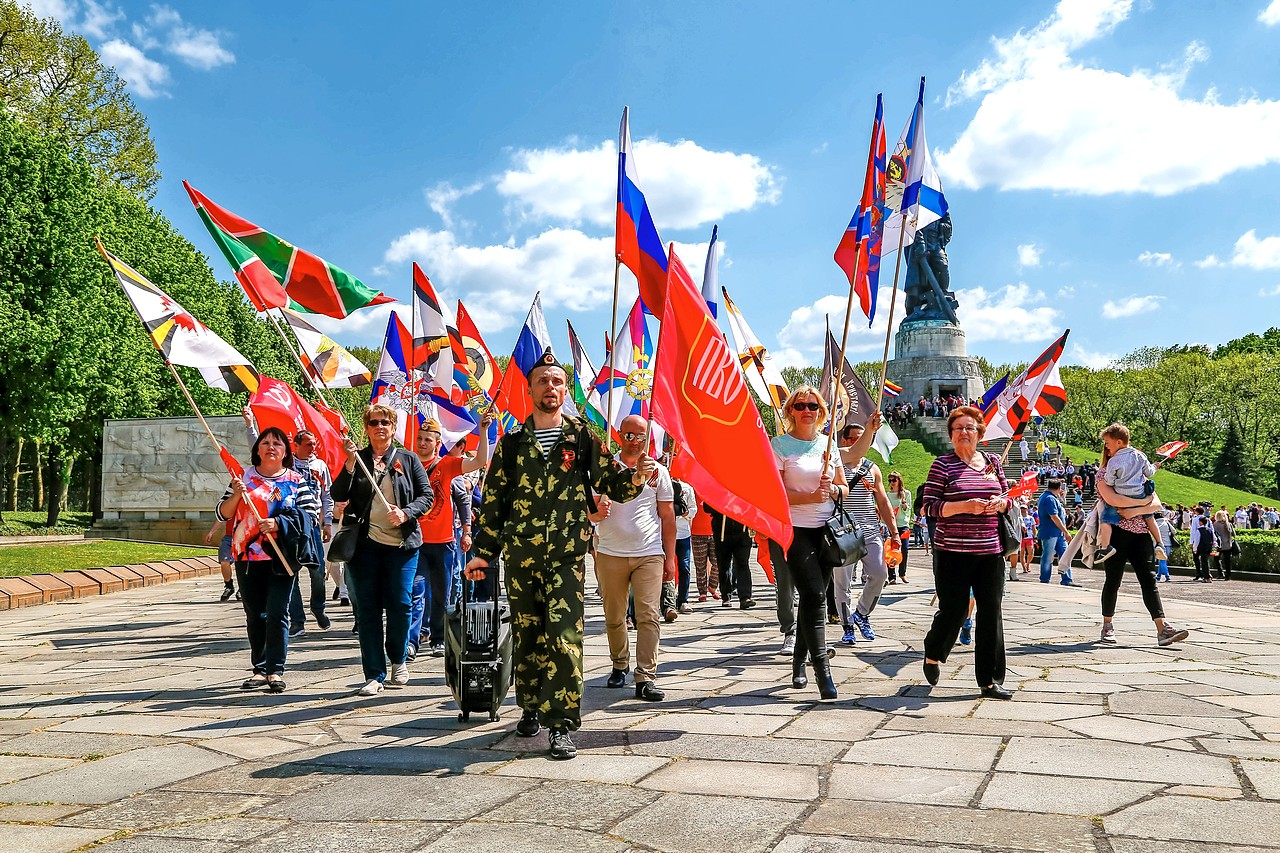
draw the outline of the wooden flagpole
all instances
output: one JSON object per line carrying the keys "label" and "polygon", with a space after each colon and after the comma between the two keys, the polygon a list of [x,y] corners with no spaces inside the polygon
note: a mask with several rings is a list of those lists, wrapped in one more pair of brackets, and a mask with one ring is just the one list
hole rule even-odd
{"label": "wooden flagpole", "polygon": [[[166,358],[165,363],[184,395],[207,435],[221,454],[223,447],[211,430],[185,384],[170,361]],[[291,566],[284,556],[274,535],[270,533],[265,533],[269,544],[288,574],[292,576],[294,572]],[[249,508],[256,522],[260,525],[263,520],[251,498],[246,493],[241,499]]]}
{"label": "wooden flagpole", "polygon": [[[265,312],[301,370],[304,376],[325,405],[336,410],[336,406],[327,398],[321,389],[329,390],[322,377],[318,376],[313,377],[300,355],[294,348],[288,337],[274,316],[269,312]],[[375,482],[374,477],[357,451],[355,455],[357,464],[361,470],[371,483]],[[392,506],[379,487],[373,490],[383,505],[385,511],[390,512]],[[414,417],[415,412],[411,412],[410,417]]]}
{"label": "wooden flagpole", "polygon": [[[847,341],[855,291],[854,283],[857,279],[858,269],[857,257],[855,258],[854,275],[850,277],[849,291],[848,295],[838,363],[835,368],[832,392],[832,403],[829,410],[833,418],[835,410],[835,404],[842,386],[841,379],[846,356]],[[827,446],[824,455],[824,465],[829,463],[837,425],[832,421],[829,425]],[[824,339],[824,349],[828,343]]]}
{"label": "wooden flagpole", "polygon": [[609,381],[606,404],[607,416],[605,448],[611,450],[613,441],[612,436],[614,425],[614,391],[615,381],[613,373],[613,357],[616,349],[617,333],[617,315],[619,299],[621,256],[615,254],[615,269],[613,285],[612,307],[610,333],[610,345],[606,354],[606,361],[605,368]]}

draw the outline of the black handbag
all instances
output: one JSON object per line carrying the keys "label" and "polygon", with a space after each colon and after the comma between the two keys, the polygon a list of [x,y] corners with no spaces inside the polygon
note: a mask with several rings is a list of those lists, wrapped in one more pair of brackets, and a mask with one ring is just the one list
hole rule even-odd
{"label": "black handbag", "polygon": [[348,562],[353,558],[361,532],[361,524],[344,524],[339,527],[337,532],[331,539],[326,557],[328,562]]}
{"label": "black handbag", "polygon": [[998,514],[1000,542],[1004,558],[1008,558],[1018,554],[1021,548],[1021,542],[1023,527],[1020,513],[1014,500],[1009,499],[1007,509]]}
{"label": "black handbag", "polygon": [[822,534],[822,542],[819,558],[823,565],[832,568],[853,564],[865,557],[867,550],[864,538],[852,516],[843,509],[842,501],[836,500],[832,516],[825,522]]}

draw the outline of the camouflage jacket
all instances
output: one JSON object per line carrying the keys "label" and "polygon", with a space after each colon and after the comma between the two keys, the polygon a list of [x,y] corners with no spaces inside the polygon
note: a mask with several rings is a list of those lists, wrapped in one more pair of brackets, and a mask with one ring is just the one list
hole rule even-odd
{"label": "camouflage jacket", "polygon": [[[622,503],[635,497],[641,489],[632,483],[633,472],[613,459],[592,432],[588,448],[579,447],[583,430],[581,420],[563,417],[562,434],[546,460],[533,432],[532,418],[498,442],[486,478],[472,553],[492,563],[501,551],[518,552],[522,559],[539,558],[542,563],[575,561],[587,552],[591,539],[591,525],[587,518],[587,478],[592,489]],[[585,451],[588,455],[585,465],[578,455]]]}

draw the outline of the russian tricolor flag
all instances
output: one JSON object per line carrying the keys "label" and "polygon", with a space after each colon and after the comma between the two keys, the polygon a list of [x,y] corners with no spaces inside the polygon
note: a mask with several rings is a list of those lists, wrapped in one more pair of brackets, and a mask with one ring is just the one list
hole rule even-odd
{"label": "russian tricolor flag", "polygon": [[414,448],[418,429],[428,417],[436,418],[442,428],[442,438],[447,446],[451,446],[475,430],[478,421],[466,409],[432,394],[433,381],[421,371],[410,369],[413,342],[409,331],[394,310],[390,315],[377,375],[373,384],[370,402],[388,405],[397,411],[396,439],[406,448]]}
{"label": "russian tricolor flag", "polygon": [[668,261],[664,245],[656,229],[644,195],[639,186],[632,151],[629,129],[629,109],[625,106],[620,126],[618,145],[619,153],[616,228],[616,258],[636,276],[641,299],[649,312],[660,311],[665,299]]}
{"label": "russian tricolor flag", "polygon": [[834,254],[835,262],[842,268],[859,299],[861,309],[868,318],[870,327],[875,315],[885,208],[886,176],[886,140],[883,122],[882,97],[878,95],[863,191],[860,201]]}

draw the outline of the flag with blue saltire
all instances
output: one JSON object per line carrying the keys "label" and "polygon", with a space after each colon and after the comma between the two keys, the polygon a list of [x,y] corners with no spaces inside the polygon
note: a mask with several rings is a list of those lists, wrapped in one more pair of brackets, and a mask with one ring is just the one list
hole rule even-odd
{"label": "flag with blue saltire", "polygon": [[988,389],[984,393],[981,398],[980,405],[980,409],[985,413],[991,405],[1003,392],[1006,387],[1011,374],[1007,372],[1003,376]]}
{"label": "flag with blue saltire", "polygon": [[868,326],[873,322],[876,308],[885,211],[886,173],[886,140],[883,121],[882,96],[878,95],[862,195],[858,205],[834,254],[835,261],[845,273],[858,297],[861,309],[868,319]]}
{"label": "flag with blue saltire", "polygon": [[925,80],[922,76],[917,100],[910,119],[888,162],[886,170],[886,205],[888,210],[883,233],[883,252],[887,254],[913,242],[916,231],[945,216],[948,208],[940,180],[928,150],[926,138],[923,100]]}
{"label": "flag with blue saltire", "polygon": [[629,313],[625,324],[619,330],[606,362],[595,383],[595,390],[602,405],[606,420],[615,432],[619,430],[623,419],[633,414],[648,418],[653,379],[653,343],[645,319],[642,300],[638,298]]}
{"label": "flag with blue saltire", "polygon": [[707,303],[710,314],[713,319],[718,319],[718,265],[720,248],[718,244],[718,225],[713,225],[713,230],[707,253],[702,284],[702,296]]}

